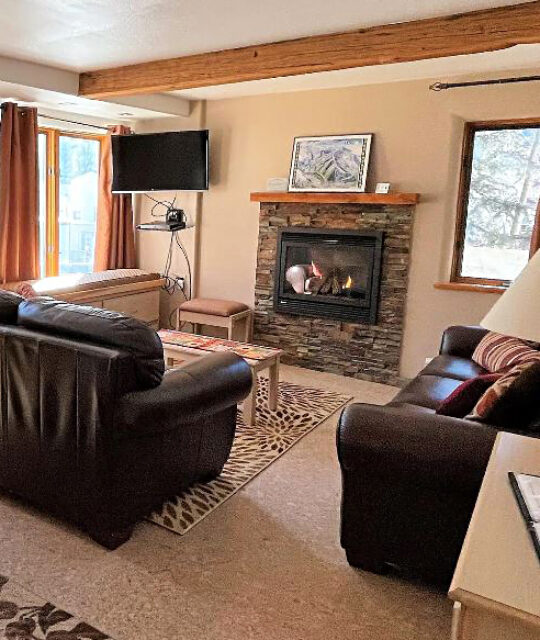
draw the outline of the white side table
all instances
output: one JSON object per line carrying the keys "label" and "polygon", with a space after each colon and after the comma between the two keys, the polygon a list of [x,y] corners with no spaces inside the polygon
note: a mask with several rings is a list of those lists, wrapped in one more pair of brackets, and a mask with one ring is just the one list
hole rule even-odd
{"label": "white side table", "polygon": [[449,592],[449,597],[455,601],[452,634],[452,640],[540,640],[540,564],[508,480],[508,470],[540,475],[540,439],[501,432],[497,436]]}

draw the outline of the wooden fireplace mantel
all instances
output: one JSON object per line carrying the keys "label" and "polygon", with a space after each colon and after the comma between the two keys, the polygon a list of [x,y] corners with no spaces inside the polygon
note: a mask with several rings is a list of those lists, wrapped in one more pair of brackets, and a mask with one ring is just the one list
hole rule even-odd
{"label": "wooden fireplace mantel", "polygon": [[249,199],[254,202],[277,203],[302,203],[325,204],[344,204],[351,203],[355,204],[392,205],[410,205],[418,203],[420,198],[420,193],[411,193],[393,192],[385,194],[376,193],[324,192],[252,192]]}

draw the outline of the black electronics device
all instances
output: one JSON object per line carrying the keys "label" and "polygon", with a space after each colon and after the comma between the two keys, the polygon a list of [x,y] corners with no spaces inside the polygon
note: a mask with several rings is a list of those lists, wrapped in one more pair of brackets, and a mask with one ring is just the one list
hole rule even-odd
{"label": "black electronics device", "polygon": [[208,189],[209,181],[208,155],[209,145],[209,130],[198,130],[149,134],[117,135],[112,137],[113,175],[112,191],[117,193],[130,192],[174,191],[178,190],[193,191],[200,191]]}
{"label": "black electronics device", "polygon": [[172,232],[181,230],[186,228],[185,215],[182,209],[169,208],[166,215],[166,219],[157,222],[143,223],[136,226],[137,230],[163,231]]}

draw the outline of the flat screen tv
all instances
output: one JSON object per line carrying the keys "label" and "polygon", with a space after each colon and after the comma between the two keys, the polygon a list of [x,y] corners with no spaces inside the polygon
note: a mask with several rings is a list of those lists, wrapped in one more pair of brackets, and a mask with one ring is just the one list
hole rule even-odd
{"label": "flat screen tv", "polygon": [[113,177],[112,192],[139,192],[183,190],[190,191],[199,191],[208,189],[209,176],[208,161],[209,130],[190,131],[112,136]]}

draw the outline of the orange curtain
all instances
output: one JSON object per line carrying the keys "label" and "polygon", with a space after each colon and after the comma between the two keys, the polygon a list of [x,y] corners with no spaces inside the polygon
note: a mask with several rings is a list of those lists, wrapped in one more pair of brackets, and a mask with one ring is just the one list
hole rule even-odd
{"label": "orange curtain", "polygon": [[110,128],[101,145],[97,220],[94,271],[122,268],[132,268],[136,266],[134,229],[132,199],[131,194],[113,194],[111,190],[112,186],[112,163],[111,136],[131,133],[129,127],[119,125]]}
{"label": "orange curtain", "polygon": [[22,108],[13,103],[4,103],[1,107],[2,113],[0,125],[0,280],[5,283],[39,278],[39,236],[38,213],[38,154],[37,147],[38,133],[37,112],[36,108]]}

